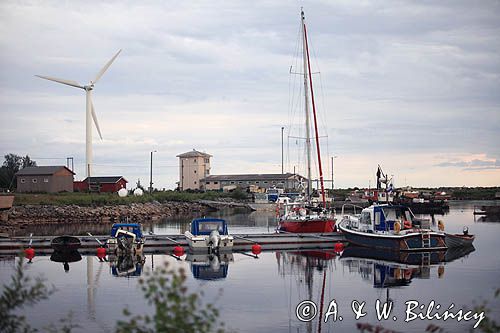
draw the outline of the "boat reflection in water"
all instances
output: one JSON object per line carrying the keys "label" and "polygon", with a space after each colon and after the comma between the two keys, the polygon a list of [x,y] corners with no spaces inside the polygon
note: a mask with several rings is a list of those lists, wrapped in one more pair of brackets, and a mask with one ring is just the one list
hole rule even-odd
{"label": "boat reflection in water", "polygon": [[210,254],[198,254],[188,253],[185,259],[186,261],[190,262],[191,271],[195,279],[206,280],[219,280],[227,278],[229,263],[234,262],[233,254],[229,252],[230,253],[222,253],[218,254],[214,253]]}
{"label": "boat reflection in water", "polygon": [[[298,291],[298,299],[305,299],[300,295],[302,287],[292,290],[292,285],[296,286],[297,281],[301,285],[305,285],[307,292],[307,299],[312,300],[319,305],[319,314],[318,318],[322,318],[325,304],[325,299],[332,299],[327,295],[325,298],[325,289],[327,277],[327,272],[332,276],[334,268],[336,255],[334,249],[323,249],[319,250],[291,251],[276,251],[275,253],[278,265],[278,273],[284,279],[286,284],[290,284],[287,293],[290,297],[288,301],[289,315],[294,311],[291,310],[294,305],[292,299],[292,294]],[[306,332],[321,331],[322,321],[318,319],[314,321],[309,321],[305,323],[305,328]],[[321,280],[317,285],[316,289],[321,287],[319,297],[313,297],[314,281],[314,277],[315,273],[321,275]],[[289,316],[289,331],[292,331],[292,318]],[[300,327],[296,327],[298,332]],[[328,301],[326,301],[326,306],[328,305]]]}
{"label": "boat reflection in water", "polygon": [[133,255],[131,254],[126,254],[118,256],[109,256],[109,262],[111,270],[113,276],[120,277],[137,277],[141,276],[146,259],[143,253],[140,254]]}
{"label": "boat reflection in water", "polygon": [[363,280],[371,281],[374,288],[387,288],[408,286],[414,278],[429,279],[433,269],[437,269],[437,274],[438,278],[442,278],[444,274],[444,264],[458,259],[467,255],[475,250],[473,246],[464,248],[453,248],[446,251],[422,252],[398,252],[369,249],[361,247],[349,246],[343,253],[340,259],[343,266],[348,267],[349,271],[353,272],[357,272],[362,276]]}
{"label": "boat reflection in water", "polygon": [[70,268],[69,263],[77,262],[82,260],[82,258],[80,254],[77,250],[70,250],[66,251],[54,251],[51,255],[50,260],[54,262],[63,263],[63,267],[65,272],[68,272]]}

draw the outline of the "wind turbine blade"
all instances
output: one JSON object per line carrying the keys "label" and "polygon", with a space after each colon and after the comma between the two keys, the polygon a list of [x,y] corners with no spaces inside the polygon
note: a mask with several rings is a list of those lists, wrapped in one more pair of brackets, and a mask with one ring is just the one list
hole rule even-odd
{"label": "wind turbine blade", "polygon": [[99,125],[97,119],[97,118],[92,101],[91,102],[91,113],[92,117],[97,129],[99,135],[102,141],[102,138],[103,140]]}
{"label": "wind turbine blade", "polygon": [[34,75],[37,77],[48,80],[60,83],[71,86],[79,88],[86,89],[78,83],[74,81],[57,78],[49,77],[48,76]]}
{"label": "wind turbine blade", "polygon": [[93,84],[97,83],[97,82],[110,66],[116,58],[120,53],[122,50],[120,49],[105,65],[96,76],[96,77],[92,82]]}

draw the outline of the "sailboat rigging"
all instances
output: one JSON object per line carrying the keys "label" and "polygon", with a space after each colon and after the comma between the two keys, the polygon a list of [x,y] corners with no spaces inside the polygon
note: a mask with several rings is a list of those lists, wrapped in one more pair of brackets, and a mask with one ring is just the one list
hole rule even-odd
{"label": "sailboat rigging", "polygon": [[[304,106],[305,112],[306,142],[307,168],[307,175],[308,185],[306,189],[306,196],[304,202],[299,204],[285,205],[285,214],[280,218],[279,225],[279,230],[289,232],[301,233],[322,232],[333,232],[335,229],[335,218],[332,212],[327,211],[325,193],[323,173],[321,158],[317,120],[317,115],[314,97],[314,93],[311,68],[309,53],[309,47],[304,12],[301,10],[301,22],[303,61]],[[312,105],[312,112],[315,135],[316,150],[319,170],[320,186],[322,201],[322,207],[312,207],[311,200],[312,179],[311,174],[311,158],[310,107]]]}

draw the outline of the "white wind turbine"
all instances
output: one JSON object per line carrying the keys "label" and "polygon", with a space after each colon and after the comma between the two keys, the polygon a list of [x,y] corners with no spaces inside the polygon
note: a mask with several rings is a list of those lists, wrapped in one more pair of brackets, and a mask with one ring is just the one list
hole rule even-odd
{"label": "white wind turbine", "polygon": [[102,136],[92,101],[91,92],[94,88],[94,86],[110,66],[122,50],[120,49],[104,66],[97,74],[94,80],[87,85],[83,86],[78,83],[74,81],[50,77],[46,76],[36,75],[35,76],[48,80],[60,83],[78,88],[84,89],[86,93],[86,171],[87,177],[90,177],[92,173],[91,171],[92,163],[92,123],[92,118],[102,141]]}

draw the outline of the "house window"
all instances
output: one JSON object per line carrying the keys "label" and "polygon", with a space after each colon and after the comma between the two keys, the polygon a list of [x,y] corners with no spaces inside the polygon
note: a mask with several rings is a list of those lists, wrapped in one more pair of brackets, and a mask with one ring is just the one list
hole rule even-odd
{"label": "house window", "polygon": [[44,183],[48,183],[49,181],[49,179],[48,178],[44,178]]}
{"label": "house window", "polygon": [[205,160],[205,163],[209,163],[209,159],[207,157]]}
{"label": "house window", "polygon": [[239,181],[238,184],[243,184],[243,182],[241,181]]}
{"label": "house window", "polygon": [[198,160],[194,159],[194,163],[198,162],[196,161]]}
{"label": "house window", "polygon": [[27,181],[23,178],[20,179],[21,183],[25,183]]}
{"label": "house window", "polygon": [[197,172],[197,170],[194,170],[195,175]]}
{"label": "house window", "polygon": [[235,182],[233,181],[231,181],[230,184],[235,184]]}
{"label": "house window", "polygon": [[209,182],[208,180],[206,183],[207,185],[211,183]]}
{"label": "house window", "polygon": [[218,184],[218,182],[216,181],[214,181],[214,184]]}
{"label": "house window", "polygon": [[206,170],[206,175],[209,175],[209,169]]}
{"label": "house window", "polygon": [[37,183],[37,179],[35,177],[33,180],[32,178],[32,183]]}
{"label": "house window", "polygon": [[194,181],[194,184],[197,184],[197,181]]}
{"label": "house window", "polygon": [[259,184],[260,182],[259,181],[255,181],[255,184]]}
{"label": "house window", "polygon": [[267,184],[268,182],[269,181],[264,181],[264,184]]}

